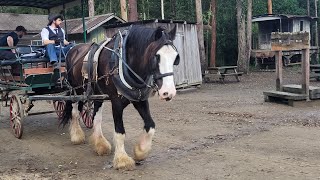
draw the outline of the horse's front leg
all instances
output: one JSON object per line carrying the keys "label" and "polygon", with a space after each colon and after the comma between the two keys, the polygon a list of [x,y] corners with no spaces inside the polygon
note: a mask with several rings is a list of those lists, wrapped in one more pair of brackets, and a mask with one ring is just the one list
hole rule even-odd
{"label": "horse's front leg", "polygon": [[143,101],[141,102],[133,102],[133,104],[136,109],[137,110],[144,121],[144,131],[141,135],[138,142],[135,146],[134,151],[134,155],[135,155],[134,159],[138,161],[143,160],[147,157],[151,149],[152,145],[152,139],[154,135],[155,131],[155,124],[151,116],[149,108],[149,104],[148,101]]}
{"label": "horse's front leg", "polygon": [[112,104],[112,109],[115,127],[114,142],[115,149],[115,153],[113,161],[113,165],[115,169],[133,170],[135,166],[135,162],[133,158],[129,157],[125,150],[124,142],[125,140],[125,131],[123,123],[123,110],[130,102],[127,100],[119,98],[111,100]]}
{"label": "horse's front leg", "polygon": [[74,144],[80,144],[85,142],[85,135],[79,123],[80,118],[79,114],[78,107],[77,108],[78,103],[73,103],[68,101],[66,105],[66,106],[70,106],[71,104],[72,108],[71,122],[70,125],[69,130],[71,138],[71,142]]}
{"label": "horse's front leg", "polygon": [[92,144],[95,151],[98,155],[109,154],[111,153],[111,145],[108,141],[104,136],[102,132],[101,123],[102,125],[102,117],[103,105],[103,101],[94,101],[94,120],[93,132],[90,138],[90,143]]}

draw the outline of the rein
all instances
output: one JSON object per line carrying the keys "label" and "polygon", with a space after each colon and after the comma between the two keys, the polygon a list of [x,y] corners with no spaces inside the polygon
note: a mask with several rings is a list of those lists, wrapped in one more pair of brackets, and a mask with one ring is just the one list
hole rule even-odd
{"label": "rein", "polygon": [[[98,91],[103,94],[101,89],[98,84],[98,81],[104,79],[106,80],[106,85],[110,84],[109,83],[109,77],[112,77],[112,81],[117,90],[119,95],[126,97],[129,101],[144,101],[148,99],[151,92],[159,91],[159,88],[155,81],[164,77],[171,76],[175,73],[171,72],[162,74],[157,74],[155,71],[147,76],[146,80],[143,79],[128,65],[126,57],[126,43],[130,32],[131,26],[123,35],[120,31],[111,39],[115,40],[114,49],[107,47],[108,43],[101,46],[100,47],[112,52],[111,59],[109,63],[111,70],[107,74],[100,76],[94,81],[90,78],[89,78],[87,83],[84,82],[82,87],[84,88],[85,84],[91,87],[90,83],[94,83]],[[167,40],[163,45],[171,45],[176,51],[176,48],[171,40]],[[111,63],[115,63],[112,66]]]}

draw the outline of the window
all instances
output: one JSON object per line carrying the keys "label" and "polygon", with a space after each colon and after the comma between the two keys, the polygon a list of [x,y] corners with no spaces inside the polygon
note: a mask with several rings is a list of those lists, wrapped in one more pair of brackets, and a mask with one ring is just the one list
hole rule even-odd
{"label": "window", "polygon": [[303,26],[304,28],[304,25],[303,21],[300,21],[300,31],[303,31],[304,30]]}

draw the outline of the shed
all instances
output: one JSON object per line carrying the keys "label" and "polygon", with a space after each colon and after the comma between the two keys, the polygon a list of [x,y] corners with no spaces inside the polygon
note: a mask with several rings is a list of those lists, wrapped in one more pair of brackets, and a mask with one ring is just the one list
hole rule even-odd
{"label": "shed", "polygon": [[128,27],[133,24],[137,24],[142,25],[147,27],[151,27],[155,28],[159,26],[165,27],[167,29],[172,29],[176,24],[177,28],[176,38],[173,43],[177,47],[180,57],[180,64],[174,68],[174,73],[175,83],[177,88],[182,88],[192,86],[196,86],[202,84],[202,79],[199,50],[196,25],[195,23],[190,23],[183,21],[161,20],[155,19],[153,20],[147,20],[134,22],[122,23],[122,24],[106,26],[106,36],[110,38],[111,37],[120,30]]}
{"label": "shed", "polygon": [[[111,24],[117,24],[126,22],[122,19],[116,16],[112,13],[108,13],[110,14],[96,15],[98,16],[89,17],[85,17],[85,23],[87,35],[87,42],[96,42],[98,43],[102,41],[106,38],[106,26],[110,25]],[[71,41],[75,41],[77,43],[82,43],[83,41],[83,27],[82,18],[79,18],[75,19],[68,19],[66,20],[67,28],[68,39]],[[64,24],[62,26],[64,29]]]}
{"label": "shed", "polygon": [[[317,18],[309,16],[296,15],[274,14],[266,14],[253,17],[252,23],[257,23],[258,33],[256,39],[255,37],[252,46],[253,48],[251,56],[256,59],[256,64],[264,64],[264,62],[268,62],[268,58],[273,58],[274,54],[271,50],[271,32],[288,32],[292,33],[299,32],[307,32],[310,34],[311,44],[310,51],[311,55],[317,53],[318,47],[315,46],[315,38],[312,36],[316,33],[312,31],[312,27],[313,23],[317,20]],[[283,54],[285,58],[285,65],[290,64],[295,59],[291,58],[296,55],[301,55],[301,51],[284,51]]]}
{"label": "shed", "polygon": [[28,34],[22,38],[19,42],[19,44],[30,44],[32,40],[37,40],[41,39],[39,35],[37,35],[41,32],[42,28],[46,26],[48,22],[48,16],[46,15],[42,15],[24,14],[4,13],[0,13],[0,37],[1,37],[10,32],[15,30],[16,27],[20,25],[24,26],[28,31]]}
{"label": "shed", "polygon": [[317,19],[316,18],[308,16],[287,15],[279,14],[278,15],[274,14],[270,15],[266,15],[261,15],[253,17],[252,23],[253,22],[254,24],[254,22],[258,23],[258,43],[256,47],[263,50],[264,49],[268,50],[271,49],[271,33],[274,32],[307,32],[311,34],[311,23],[315,21]]}

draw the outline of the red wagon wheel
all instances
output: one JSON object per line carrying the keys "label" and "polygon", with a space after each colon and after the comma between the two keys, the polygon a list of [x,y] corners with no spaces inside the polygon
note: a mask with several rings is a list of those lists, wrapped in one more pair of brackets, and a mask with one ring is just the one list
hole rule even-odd
{"label": "red wagon wheel", "polygon": [[63,112],[65,108],[65,101],[55,101],[53,102],[54,108],[57,114],[59,119],[62,119],[63,117]]}
{"label": "red wagon wheel", "polygon": [[16,138],[20,139],[22,137],[23,131],[22,121],[24,116],[23,111],[22,103],[21,102],[20,98],[14,95],[12,95],[10,99],[10,122],[11,128]]}
{"label": "red wagon wheel", "polygon": [[83,108],[80,114],[86,127],[91,129],[93,126],[93,118],[94,106],[93,101],[88,101],[84,102]]}

